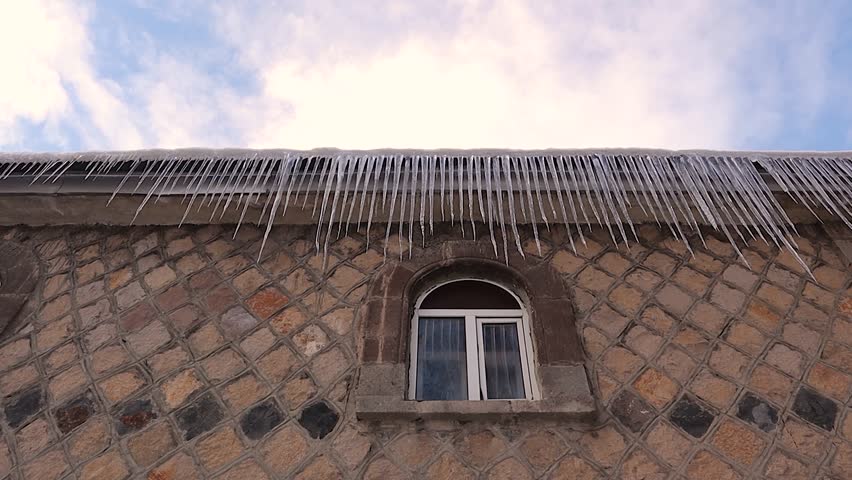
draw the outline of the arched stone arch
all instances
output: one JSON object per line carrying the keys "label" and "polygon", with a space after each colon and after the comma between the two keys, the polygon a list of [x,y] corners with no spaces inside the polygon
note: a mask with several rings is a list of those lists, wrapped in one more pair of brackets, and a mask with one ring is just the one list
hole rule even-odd
{"label": "arched stone arch", "polygon": [[[541,401],[509,401],[518,405],[524,402],[537,405],[530,408],[540,414],[555,411],[566,413],[561,406],[570,400],[576,408],[571,413],[593,414],[594,407],[584,367],[584,356],[576,327],[570,293],[562,278],[549,264],[534,257],[523,258],[516,251],[510,254],[507,262],[494,259],[491,245],[466,241],[452,241],[443,243],[440,248],[428,249],[413,257],[391,262],[375,276],[359,316],[361,375],[359,379],[359,417],[370,417],[367,397],[382,398],[384,410],[394,412],[388,402],[403,401],[405,395],[411,319],[415,302],[431,285],[456,278],[480,278],[498,282],[508,288],[520,298],[529,314],[537,374],[543,396]],[[467,402],[466,410],[477,403],[498,408],[499,401]],[[431,407],[415,408],[420,416],[429,416],[423,410]],[[409,411],[412,406],[395,403],[396,407]],[[409,404],[450,403],[456,402],[404,402]]]}

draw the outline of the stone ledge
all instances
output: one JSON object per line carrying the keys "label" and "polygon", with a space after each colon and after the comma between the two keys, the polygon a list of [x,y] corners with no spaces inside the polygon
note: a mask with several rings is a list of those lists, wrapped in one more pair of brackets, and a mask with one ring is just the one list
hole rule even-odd
{"label": "stone ledge", "polygon": [[377,363],[362,365],[355,396],[355,411],[358,419],[371,421],[424,420],[501,421],[532,419],[592,423],[598,418],[595,399],[592,395],[584,365],[540,366],[537,371],[543,398],[538,400],[437,401],[415,401],[406,399],[406,364]]}

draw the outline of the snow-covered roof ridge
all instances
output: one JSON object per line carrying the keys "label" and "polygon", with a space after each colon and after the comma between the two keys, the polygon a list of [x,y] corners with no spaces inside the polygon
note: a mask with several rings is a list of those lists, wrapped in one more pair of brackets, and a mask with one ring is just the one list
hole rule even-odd
{"label": "snow-covered roof ridge", "polygon": [[83,162],[113,160],[141,160],[146,161],[167,160],[225,159],[230,158],[243,159],[258,158],[281,159],[289,157],[376,156],[445,156],[466,158],[472,156],[539,156],[543,155],[586,156],[602,155],[615,156],[645,156],[676,157],[687,156],[760,159],[765,158],[841,158],[852,159],[852,151],[807,151],[731,150],[693,149],[676,150],[652,148],[563,148],[529,149],[479,148],[463,149],[444,148],[434,149],[393,148],[371,149],[354,149],[320,148],[305,150],[277,148],[258,149],[244,148],[179,148],[169,149],[114,150],[67,152],[0,152],[0,163],[21,162],[65,161],[72,160]]}

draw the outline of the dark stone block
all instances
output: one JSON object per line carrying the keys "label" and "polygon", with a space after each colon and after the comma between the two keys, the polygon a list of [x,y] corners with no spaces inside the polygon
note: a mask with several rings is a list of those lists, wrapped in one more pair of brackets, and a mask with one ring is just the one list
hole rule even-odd
{"label": "dark stone block", "polygon": [[795,398],[793,406],[793,411],[798,415],[807,421],[825,430],[829,431],[833,431],[838,409],[835,402],[807,388],[803,387],[799,389]]}
{"label": "dark stone block", "polygon": [[375,362],[379,360],[379,338],[367,337],[364,340],[364,346],[362,350],[362,362]]}
{"label": "dark stone block", "polygon": [[743,420],[753,424],[765,432],[769,432],[775,429],[778,421],[778,414],[777,409],[758,397],[748,392],[738,403],[737,413],[737,417]]}
{"label": "dark stone block", "polygon": [[210,430],[224,418],[223,412],[220,406],[211,394],[207,393],[199,398],[192,404],[177,412],[176,417],[178,425],[184,432],[184,439],[189,440],[201,434]]}
{"label": "dark stone block", "polygon": [[72,400],[56,410],[54,414],[59,430],[64,434],[68,433],[77,427],[85,423],[95,412],[95,404],[89,393]]}
{"label": "dark stone block", "polygon": [[22,393],[14,397],[7,398],[4,403],[4,410],[7,421],[12,428],[18,427],[27,419],[40,411],[44,405],[44,396],[41,388],[33,388]]}
{"label": "dark stone block", "polygon": [[712,413],[704,408],[695,401],[691,399],[684,397],[675,404],[670,416],[671,421],[680,428],[695,438],[699,438],[703,436],[709,428],[715,417]]}
{"label": "dark stone block", "polygon": [[5,293],[0,293],[0,334],[4,331],[7,325],[15,319],[18,313],[26,302],[28,298],[29,294]]}
{"label": "dark stone block", "polygon": [[339,418],[338,414],[331,409],[323,400],[307,407],[302,411],[298,421],[308,432],[312,438],[321,439],[328,435],[333,430],[337,423]]}
{"label": "dark stone block", "polygon": [[399,336],[391,337],[386,336],[382,338],[381,356],[380,361],[387,363],[401,363],[401,355],[399,345]]}
{"label": "dark stone block", "polygon": [[625,426],[635,433],[641,431],[655,416],[655,412],[652,407],[637,395],[629,391],[624,390],[611,402],[610,409],[613,415]]}
{"label": "dark stone block", "polygon": [[142,429],[158,416],[154,409],[153,402],[149,399],[138,399],[129,402],[122,407],[116,417],[116,431],[121,435]]}
{"label": "dark stone block", "polygon": [[253,407],[244,414],[240,422],[241,429],[249,439],[256,440],[263,437],[284,420],[284,416],[276,404],[271,400]]}
{"label": "dark stone block", "polygon": [[[39,278],[39,268],[38,261],[31,249],[20,242],[8,240],[0,240],[0,271],[2,271],[2,283],[0,283],[0,294],[20,294],[27,295],[32,292]],[[0,309],[0,315],[6,312]]]}
{"label": "dark stone block", "polygon": [[562,300],[544,300],[538,299],[531,304],[534,316],[539,325],[538,330],[541,334],[535,341],[540,356],[544,352],[543,364],[563,365],[576,363],[584,361],[573,318],[573,307],[570,302]]}

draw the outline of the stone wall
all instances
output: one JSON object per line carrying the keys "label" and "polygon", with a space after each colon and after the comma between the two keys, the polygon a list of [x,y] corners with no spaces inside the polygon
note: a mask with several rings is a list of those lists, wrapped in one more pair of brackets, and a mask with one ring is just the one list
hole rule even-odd
{"label": "stone wall", "polygon": [[[852,478],[852,415],[849,408],[852,379],[852,299],[845,294],[851,280],[839,252],[822,231],[808,230],[798,243],[815,276],[811,279],[788,254],[753,241],[744,251],[752,268],[742,267],[730,246],[711,237],[694,241],[695,257],[660,229],[641,227],[641,243],[617,250],[600,230],[574,255],[563,235],[546,235],[541,253],[572,285],[580,333],[588,359],[587,367],[602,412],[595,425],[438,423],[372,424],[356,421],[351,393],[357,381],[359,315],[369,285],[382,263],[383,231],[374,231],[367,252],[363,233],[349,233],[332,245],[326,266],[314,253],[311,229],[276,228],[257,263],[261,231],[243,226],[234,240],[228,227],[0,229],[0,238],[20,241],[37,253],[43,279],[25,312],[31,320],[0,340],[0,395],[1,399],[0,478],[54,479],[65,478],[233,479],[276,478],[630,478]],[[539,255],[533,240],[523,243],[528,255]],[[391,259],[401,251],[395,239],[388,245]]]}

